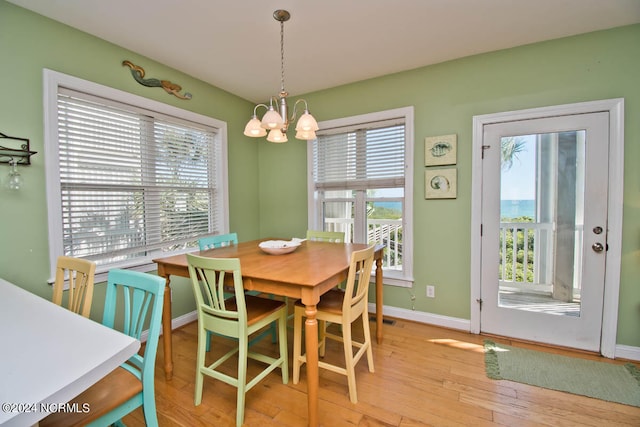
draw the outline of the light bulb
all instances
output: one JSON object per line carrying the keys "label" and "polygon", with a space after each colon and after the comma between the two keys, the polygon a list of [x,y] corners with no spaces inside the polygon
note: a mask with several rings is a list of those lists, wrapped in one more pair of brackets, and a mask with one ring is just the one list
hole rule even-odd
{"label": "light bulb", "polygon": [[269,131],[269,133],[267,139],[270,142],[279,143],[283,143],[288,141],[287,137],[285,133],[284,133],[279,129],[273,129]]}
{"label": "light bulb", "polygon": [[261,124],[262,127],[266,129],[274,129],[281,128],[284,124],[283,120],[280,114],[270,105],[269,110],[268,110],[263,117]]}
{"label": "light bulb", "polygon": [[302,131],[306,132],[319,130],[317,122],[313,116],[306,109],[303,114],[298,121],[295,130],[298,131]]}
{"label": "light bulb", "polygon": [[247,124],[244,131],[244,135],[251,137],[261,137],[266,135],[267,133],[266,129],[262,128],[260,120],[254,115],[250,121]]}
{"label": "light bulb", "polygon": [[297,139],[306,140],[314,140],[317,138],[315,132],[313,131],[304,131],[300,130],[296,132],[295,136]]}

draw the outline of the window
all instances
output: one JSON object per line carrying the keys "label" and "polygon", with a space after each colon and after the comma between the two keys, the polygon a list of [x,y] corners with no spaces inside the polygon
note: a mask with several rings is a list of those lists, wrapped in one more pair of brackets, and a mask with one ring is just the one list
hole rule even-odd
{"label": "window", "polygon": [[383,266],[386,283],[407,286],[412,286],[412,249],[413,143],[413,107],[397,109],[319,123],[318,139],[310,142],[308,148],[309,190],[309,228],[331,231],[343,231],[347,240],[356,243],[373,243],[385,245]]}
{"label": "window", "polygon": [[52,269],[58,256],[63,255],[90,259],[98,264],[97,273],[116,267],[138,267],[146,270],[153,257],[184,251],[195,246],[199,237],[227,231],[226,123],[106,87],[46,70],[45,142],[49,215],[50,253]]}

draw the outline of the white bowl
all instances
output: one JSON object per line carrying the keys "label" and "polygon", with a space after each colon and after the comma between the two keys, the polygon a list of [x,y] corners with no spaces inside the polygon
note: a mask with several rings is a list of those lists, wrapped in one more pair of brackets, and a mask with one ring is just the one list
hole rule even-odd
{"label": "white bowl", "polygon": [[264,241],[259,244],[260,249],[269,254],[274,255],[280,255],[290,253],[296,250],[300,245],[300,241],[268,240],[270,241]]}

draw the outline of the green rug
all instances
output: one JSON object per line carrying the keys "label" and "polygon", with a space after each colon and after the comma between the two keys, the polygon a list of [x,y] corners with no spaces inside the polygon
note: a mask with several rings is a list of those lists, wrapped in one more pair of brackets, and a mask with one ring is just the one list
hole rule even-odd
{"label": "green rug", "polygon": [[550,389],[557,390],[619,403],[640,407],[640,369],[633,364],[619,365],[564,356],[513,347],[485,340],[485,363],[486,373],[489,378],[508,380]]}

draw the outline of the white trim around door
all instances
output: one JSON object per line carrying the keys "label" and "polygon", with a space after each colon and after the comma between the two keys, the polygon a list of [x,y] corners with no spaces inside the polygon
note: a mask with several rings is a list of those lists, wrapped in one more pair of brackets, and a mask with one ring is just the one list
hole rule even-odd
{"label": "white trim around door", "polygon": [[473,117],[472,177],[471,240],[471,333],[481,333],[480,321],[481,275],[482,260],[481,253],[482,183],[482,173],[483,129],[485,125],[521,120],[600,112],[609,112],[609,139],[608,216],[608,249],[606,266],[601,345],[601,355],[615,359],[621,255],[623,201],[624,145],[624,98],[614,99],[563,105],[483,115]]}

